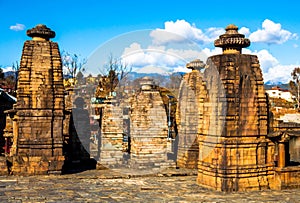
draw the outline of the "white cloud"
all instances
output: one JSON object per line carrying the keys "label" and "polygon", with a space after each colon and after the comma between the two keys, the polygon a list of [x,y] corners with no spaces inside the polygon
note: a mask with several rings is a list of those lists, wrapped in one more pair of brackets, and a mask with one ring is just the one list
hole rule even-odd
{"label": "white cloud", "polygon": [[140,44],[136,43],[133,43],[128,47],[124,49],[124,51],[122,55],[122,59],[125,63],[135,67],[156,66],[173,66],[175,61],[174,57],[170,56],[168,56],[165,52],[162,47],[157,47],[157,50],[153,47],[147,48],[148,49],[143,49]]}
{"label": "white cloud", "polygon": [[266,18],[262,24],[262,29],[258,29],[258,30],[250,34],[249,39],[253,42],[260,42],[270,44],[281,44],[291,39],[297,39],[297,34],[294,33],[294,34],[287,30],[282,29],[280,23],[275,23],[272,21]]}
{"label": "white cloud", "polygon": [[142,68],[137,68],[134,70],[132,70],[138,73],[158,73],[163,75],[167,74],[170,70],[164,67],[158,67],[150,66],[146,66]]}
{"label": "white cloud", "polygon": [[[222,49],[220,48],[215,47],[214,49],[205,48],[201,51],[208,57],[210,56],[222,54]],[[203,61],[206,62],[206,60]]]}
{"label": "white cloud", "polygon": [[191,69],[186,68],[186,66],[179,66],[175,68],[174,68],[173,72],[183,72],[183,73],[187,72],[191,72]]}
{"label": "white cloud", "polygon": [[[185,72],[189,71],[185,68],[185,64],[190,61],[198,58],[205,62],[208,57],[214,55],[222,54],[222,49],[216,48],[192,49],[187,44],[191,41],[198,43],[211,43],[226,31],[222,28],[216,28],[214,27],[208,28],[203,31],[194,25],[189,23],[184,20],[178,20],[175,22],[171,21],[165,22],[165,25],[163,29],[156,29],[150,33],[150,37],[152,37],[152,43],[145,48],[138,43],[133,43],[128,47],[124,49],[122,57],[126,63],[132,65],[136,71],[165,72]],[[271,81],[275,83],[278,82],[287,83],[291,78],[290,73],[296,65],[290,64],[286,65],[282,65],[278,59],[265,49],[252,51],[251,49],[243,49],[243,54],[250,54],[257,55],[259,60],[265,82]],[[240,27],[239,32],[243,34],[253,42],[264,42],[270,44],[281,44],[291,39],[296,39],[297,35],[281,28],[279,23],[275,23],[267,19],[262,23],[262,28],[252,33],[248,27]],[[170,43],[181,43],[181,44],[174,46]]]}
{"label": "white cloud", "polygon": [[[293,69],[297,65],[281,65],[277,58],[275,57],[265,49],[257,51],[253,51],[249,49],[243,49],[243,54],[248,54],[255,55],[258,57],[262,71],[264,79],[264,82],[269,82],[276,83],[280,82],[283,83],[287,83],[291,78],[290,74]],[[206,48],[202,51],[204,52],[209,56],[217,55],[222,53],[222,49],[218,48],[210,49]]]}
{"label": "white cloud", "polygon": [[[198,50],[191,50],[167,49],[163,46],[155,46],[151,45],[144,49],[137,43],[132,43],[129,47],[125,48],[123,53],[122,58],[124,62],[133,66],[135,72],[140,72],[138,71],[147,72],[152,71],[156,73],[169,72],[185,72],[189,71],[185,67],[186,63],[194,59],[200,59],[205,62],[209,56],[215,55],[222,54],[222,49],[218,48],[214,48],[212,49],[206,48],[200,51]],[[266,82],[270,80],[280,82],[278,81],[287,82],[290,78],[290,70],[289,66],[285,66],[281,65],[277,59],[270,53],[265,49],[257,51],[252,51],[249,49],[243,49],[243,54],[250,54],[257,55],[260,62],[260,65]],[[284,72],[286,74],[279,74],[281,71],[281,67],[285,67],[284,70],[289,69],[288,73]],[[277,74],[273,73],[277,72]]]}
{"label": "white cloud", "polygon": [[122,57],[123,62],[130,65],[137,71],[137,69],[142,69],[145,67],[155,67],[156,69],[151,68],[151,69],[147,68],[147,71],[150,70],[157,72],[157,66],[164,70],[163,71],[167,70],[171,72],[176,72],[181,71],[185,68],[185,64],[191,60],[198,58],[203,60],[207,58],[206,54],[200,50],[184,49],[180,49],[170,48],[168,49],[164,46],[160,46],[150,45],[146,48],[142,48],[140,44],[136,43],[132,43],[130,46],[125,48]]}
{"label": "white cloud", "polygon": [[271,68],[275,66],[278,66],[279,65],[279,61],[271,54],[266,50],[264,49],[259,51],[255,54],[257,55],[260,62],[260,64],[262,68],[263,72],[266,72]]}
{"label": "white cloud", "polygon": [[222,28],[208,28],[204,33],[201,29],[197,28],[195,24],[189,24],[191,23],[184,21],[186,20],[177,20],[176,22],[170,21],[165,22],[164,27],[164,29],[157,29],[151,32],[150,36],[153,38],[153,43],[157,45],[164,45],[173,42],[177,43],[188,42],[189,40],[202,44],[211,42],[216,39],[219,35],[224,33],[224,29]]}
{"label": "white cloud", "polygon": [[[211,27],[204,30],[204,31],[199,28],[197,28],[195,24],[192,24],[184,20],[178,20],[176,21],[168,21],[164,23],[164,28],[162,29],[158,28],[151,32],[150,36],[152,37],[154,44],[159,45],[165,45],[169,43],[185,43],[189,41],[195,42],[199,44],[206,44],[212,42],[225,32],[224,28]],[[294,39],[298,39],[297,33],[292,33],[289,31],[282,28],[280,23],[275,23],[269,19],[265,19],[262,24],[262,28],[252,33],[251,33],[249,28],[245,27],[240,27],[239,32],[243,34],[253,42],[258,42],[270,44],[281,44],[289,40]]]}
{"label": "white cloud", "polygon": [[260,63],[260,66],[262,70],[264,81],[266,83],[271,83],[275,84],[282,83],[288,83],[291,79],[291,73],[293,69],[300,65],[290,64],[286,65],[280,64],[280,61],[265,49],[257,51],[252,51],[249,49],[243,49],[243,54],[248,54],[257,55],[258,58]]}
{"label": "white cloud", "polygon": [[282,65],[278,64],[278,65],[273,67],[269,69],[267,73],[264,73],[264,80],[265,84],[267,82],[276,84],[278,83],[282,83],[286,84],[287,83],[292,79],[291,77],[291,73],[295,67],[297,67],[300,65]]}
{"label": "white cloud", "polygon": [[225,29],[224,28],[220,28],[213,27],[206,29],[205,35],[207,35],[209,39],[210,40],[206,42],[214,42],[214,39],[215,41],[218,37],[219,39],[219,36],[225,33]]}
{"label": "white cloud", "polygon": [[239,33],[244,34],[247,39],[250,33],[250,29],[246,27],[242,27],[239,29]]}
{"label": "white cloud", "polygon": [[203,61],[207,59],[208,55],[207,54],[204,50],[186,49],[177,49],[169,48],[171,49],[167,49],[166,52],[168,54],[177,56],[188,62],[195,59],[199,59]]}
{"label": "white cloud", "polygon": [[257,55],[258,59],[259,59],[261,68],[264,73],[268,72],[270,68],[274,67],[279,65],[279,61],[270,53],[265,49],[264,49],[257,51],[252,51],[249,49],[243,49],[243,54],[248,54]]}
{"label": "white cloud", "polygon": [[[194,50],[185,50],[169,49],[165,49],[165,47],[159,46],[156,51],[154,46],[150,46],[146,49],[142,49],[140,45],[134,42],[131,46],[125,49],[123,55],[123,60],[127,63],[131,64],[136,72],[159,73],[163,74],[170,72],[187,72],[189,71],[185,66],[188,61],[183,58],[191,55],[193,59],[199,58],[205,62],[208,57],[213,55],[217,55],[222,53],[222,49],[218,48],[211,49],[207,48],[203,49],[201,52]],[[261,69],[263,74],[264,82],[270,82],[275,84],[280,83],[288,83],[291,78],[290,74],[297,65],[289,64],[291,65],[284,65],[280,64],[279,60],[266,50],[253,51],[249,49],[243,49],[243,54],[248,54],[257,55],[259,60]]]}
{"label": "white cloud", "polygon": [[23,24],[16,23],[16,25],[11,25],[9,29],[15,31],[21,31],[25,29],[25,25]]}

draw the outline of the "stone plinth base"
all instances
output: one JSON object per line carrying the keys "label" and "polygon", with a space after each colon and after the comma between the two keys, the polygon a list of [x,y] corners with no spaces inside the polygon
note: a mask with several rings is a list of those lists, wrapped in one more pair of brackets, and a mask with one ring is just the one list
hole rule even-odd
{"label": "stone plinth base", "polygon": [[300,166],[288,166],[290,167],[279,168],[275,168],[274,180],[274,184],[272,189],[280,190],[285,189],[300,188]]}
{"label": "stone plinth base", "polygon": [[107,149],[103,149],[100,154],[100,157],[98,163],[104,166],[104,167],[111,168],[116,168],[122,166],[124,163],[123,152],[119,150],[110,149],[110,150]]}
{"label": "stone plinth base", "polygon": [[141,169],[160,168],[160,169],[167,168],[175,168],[175,162],[172,160],[167,160],[167,155],[165,154],[161,154],[155,153],[157,154],[146,154],[140,155],[142,154],[136,155],[132,154],[129,162],[130,168],[137,169]]}
{"label": "stone plinth base", "polygon": [[198,160],[199,154],[199,148],[187,150],[184,149],[186,148],[181,149],[179,148],[178,150],[177,165],[180,168],[186,168],[193,169],[197,169]]}
{"label": "stone plinth base", "polygon": [[197,183],[202,186],[216,190],[221,191],[229,192],[236,191],[245,191],[269,189],[272,189],[273,181],[274,174],[271,167],[259,166],[253,166],[253,168],[249,167],[242,169],[240,167],[234,168],[236,167],[227,168],[225,171],[220,168],[216,168],[212,170],[207,171],[207,166],[206,169],[198,165],[198,172]]}
{"label": "stone plinth base", "polygon": [[198,173],[197,183],[202,186],[216,190],[229,192],[234,191],[241,191],[260,190],[269,189],[280,190],[287,189],[300,188],[300,166],[287,166],[289,167],[279,168],[268,167],[256,168],[240,170],[238,174],[233,169],[232,171],[228,170],[226,174],[216,174],[218,170],[212,171],[207,171],[203,170],[202,173]]}
{"label": "stone plinth base", "polygon": [[9,172],[7,162],[6,157],[0,157],[0,175],[9,175]]}
{"label": "stone plinth base", "polygon": [[15,156],[14,158],[13,156],[13,161],[12,174],[17,175],[38,175],[57,174],[61,174],[64,162],[64,156],[47,157],[45,156],[30,156],[32,157],[26,156],[28,157],[22,156]]}

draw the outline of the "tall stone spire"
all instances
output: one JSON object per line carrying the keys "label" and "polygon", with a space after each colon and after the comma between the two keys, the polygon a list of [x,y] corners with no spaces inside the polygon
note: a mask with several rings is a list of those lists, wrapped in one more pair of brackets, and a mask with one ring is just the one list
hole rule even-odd
{"label": "tall stone spire", "polygon": [[48,39],[55,37],[55,32],[43,25],[39,25],[27,31],[27,35],[33,40],[27,40],[24,44],[20,65],[18,83],[17,98],[17,102],[14,108],[16,112],[14,119],[14,141],[11,154],[13,157],[12,173],[16,174],[44,174],[61,172],[64,161],[63,150],[63,129],[64,107],[64,95],[63,76],[61,59],[58,44]]}
{"label": "tall stone spire", "polygon": [[204,77],[207,91],[203,91],[204,110],[202,117],[202,132],[199,138],[199,148],[198,175],[197,182],[208,187],[223,191],[256,190],[273,187],[272,167],[274,166],[274,145],[267,137],[269,129],[268,117],[269,113],[267,98],[264,90],[262,73],[257,56],[245,54],[241,54],[241,49],[250,45],[250,41],[237,32],[238,27],[234,25],[230,25],[226,27],[226,33],[220,36],[215,42],[215,46],[223,48],[223,54],[212,56],[207,59],[207,66],[204,72]]}
{"label": "tall stone spire", "polygon": [[184,75],[181,82],[178,95],[178,100],[176,112],[176,120],[178,136],[178,145],[177,162],[177,166],[183,168],[192,168],[196,169],[198,164],[199,150],[199,142],[198,138],[202,136],[203,124],[203,119],[202,119],[205,108],[204,105],[204,101],[206,97],[205,91],[205,83],[203,79],[203,74],[199,71],[204,68],[206,64],[202,62],[199,58],[186,64],[186,68],[191,69],[192,71]]}
{"label": "tall stone spire", "polygon": [[216,39],[214,43],[215,46],[217,47],[221,47],[223,50],[223,54],[241,54],[242,47],[243,48],[250,46],[250,40],[246,38],[245,39],[245,35],[238,33],[238,27],[233,24],[230,24],[225,28],[226,32],[225,34],[219,36],[219,39]]}

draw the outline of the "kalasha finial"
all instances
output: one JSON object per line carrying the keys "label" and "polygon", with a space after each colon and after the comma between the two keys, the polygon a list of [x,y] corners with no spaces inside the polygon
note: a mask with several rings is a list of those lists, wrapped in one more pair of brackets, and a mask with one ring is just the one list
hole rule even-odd
{"label": "kalasha finial", "polygon": [[199,59],[196,59],[186,64],[186,68],[193,70],[200,70],[204,68],[205,67],[205,63]]}
{"label": "kalasha finial", "polygon": [[243,34],[238,33],[238,27],[232,24],[230,24],[224,29],[226,30],[225,34],[219,36],[219,39],[216,39],[214,43],[215,46],[217,47],[221,47],[223,50],[223,54],[230,54],[234,53],[234,54],[238,53],[241,54],[242,47],[243,48],[250,46],[250,40],[244,37],[246,36]]}
{"label": "kalasha finial", "polygon": [[154,81],[153,79],[146,76],[145,78],[144,76],[140,82],[140,85],[142,90],[152,90],[154,85]]}
{"label": "kalasha finial", "polygon": [[38,40],[43,41],[47,40],[47,42],[50,38],[54,38],[55,36],[55,32],[53,31],[45,25],[41,24],[38,24],[37,26],[31,29],[27,30],[27,34],[28,36],[33,38],[33,40]]}

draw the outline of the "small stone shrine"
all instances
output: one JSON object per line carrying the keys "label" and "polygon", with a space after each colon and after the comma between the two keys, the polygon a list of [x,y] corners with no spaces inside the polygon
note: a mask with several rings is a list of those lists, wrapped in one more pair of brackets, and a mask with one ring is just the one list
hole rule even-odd
{"label": "small stone shrine", "polygon": [[141,91],[136,94],[131,102],[130,127],[131,146],[130,151],[130,167],[139,169],[156,168],[162,168],[171,167],[175,164],[173,160],[168,160],[168,120],[166,110],[160,92],[156,87],[152,79],[145,77],[140,81]]}
{"label": "small stone shrine", "polygon": [[12,160],[12,174],[42,174],[61,173],[62,167],[64,162],[63,149],[63,130],[64,108],[64,92],[62,66],[61,57],[57,43],[50,41],[50,38],[55,38],[55,32],[44,25],[38,25],[31,29],[27,30],[27,35],[33,40],[27,40],[24,44],[20,65],[18,83],[17,102],[14,107],[15,115],[13,121],[14,130],[13,135],[13,144],[11,152]]}
{"label": "small stone shrine", "polygon": [[199,149],[199,144],[198,137],[202,135],[203,119],[204,100],[203,95],[205,95],[205,86],[200,69],[204,68],[205,64],[198,59],[191,62],[186,65],[187,68],[192,70],[192,72],[185,74],[182,80],[179,91],[178,102],[176,113],[176,120],[178,131],[178,145],[177,166],[181,168],[197,168],[198,163]]}

